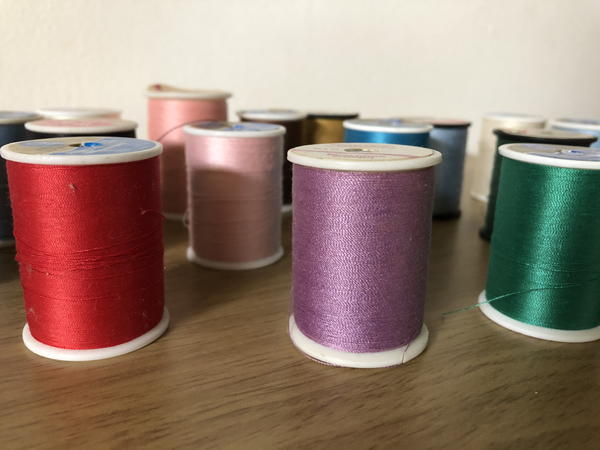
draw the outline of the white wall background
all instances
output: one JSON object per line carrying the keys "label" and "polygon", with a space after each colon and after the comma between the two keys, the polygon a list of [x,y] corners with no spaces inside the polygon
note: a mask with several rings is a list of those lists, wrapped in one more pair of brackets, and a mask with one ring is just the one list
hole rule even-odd
{"label": "white wall background", "polygon": [[123,116],[140,122],[140,137],[145,137],[146,105],[143,92],[148,83],[161,82],[196,88],[219,88],[233,92],[229,111],[247,107],[290,107],[302,109],[358,110],[363,116],[429,114],[473,119],[471,146],[475,144],[481,114],[492,111],[526,112],[553,115],[600,116],[600,0],[118,0],[0,0],[0,109],[34,109],[45,106],[105,106],[123,109]]}

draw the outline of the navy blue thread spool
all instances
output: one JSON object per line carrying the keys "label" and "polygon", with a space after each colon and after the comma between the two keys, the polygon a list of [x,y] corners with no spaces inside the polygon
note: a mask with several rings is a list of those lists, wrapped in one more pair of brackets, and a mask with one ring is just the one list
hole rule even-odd
{"label": "navy blue thread spool", "polygon": [[388,119],[352,119],[344,121],[344,141],[350,143],[370,142],[375,143],[384,143],[427,147],[430,132],[433,128],[431,125],[423,123],[409,123],[402,119],[390,118]]}
{"label": "navy blue thread spool", "polygon": [[[25,128],[25,123],[40,117],[32,112],[6,111],[0,111],[0,146],[14,142],[30,139],[31,135]],[[0,248],[14,246],[14,241],[12,233],[12,218],[8,188],[5,159],[0,158]]]}
{"label": "navy blue thread spool", "polygon": [[437,219],[452,219],[460,216],[460,199],[462,191],[464,165],[469,126],[472,124],[468,121],[457,119],[446,119],[430,117],[405,117],[400,120],[416,123],[426,123],[434,126],[429,135],[428,147],[440,152],[443,158],[442,163],[435,167],[435,189],[433,217]]}
{"label": "navy blue thread spool", "polygon": [[499,182],[503,158],[500,154],[498,149],[505,144],[514,144],[523,143],[580,146],[588,147],[597,141],[597,137],[590,134],[586,134],[552,129],[546,130],[537,128],[518,130],[500,128],[493,131],[497,139],[493,166],[492,177],[490,183],[488,202],[484,224],[479,232],[480,237],[485,240],[490,241],[492,236]]}
{"label": "navy blue thread spool", "polygon": [[37,120],[28,122],[24,125],[32,134],[34,139],[62,137],[93,136],[108,137],[127,137],[136,138],[136,133],[137,123],[133,121],[120,119],[108,118],[95,118],[82,120],[72,119],[57,120],[49,119]]}

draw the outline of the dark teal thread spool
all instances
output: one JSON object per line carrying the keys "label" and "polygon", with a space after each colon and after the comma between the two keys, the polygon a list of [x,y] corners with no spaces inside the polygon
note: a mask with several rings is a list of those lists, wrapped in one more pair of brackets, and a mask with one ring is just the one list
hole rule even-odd
{"label": "dark teal thread spool", "polygon": [[[30,139],[31,135],[25,128],[25,123],[40,117],[32,112],[8,111],[0,111],[0,146],[14,142]],[[14,243],[12,231],[12,218],[7,179],[6,166],[4,159],[0,158],[0,248],[12,246]]]}
{"label": "dark teal thread spool", "polygon": [[529,143],[578,146],[588,147],[597,140],[597,137],[592,135],[560,130],[528,129],[519,130],[497,129],[493,131],[497,138],[497,143],[492,175],[490,186],[490,193],[483,227],[481,228],[479,233],[481,238],[490,242],[492,236],[496,207],[498,188],[503,158],[498,151],[499,147],[506,144]]}
{"label": "dark teal thread spool", "polygon": [[479,297],[480,311],[493,321],[510,330],[536,338],[562,342],[588,342],[600,339],[600,284],[598,255],[600,251],[600,149],[596,148],[541,144],[524,143],[503,145],[498,149],[503,158],[498,189],[497,213],[491,247],[485,291]]}

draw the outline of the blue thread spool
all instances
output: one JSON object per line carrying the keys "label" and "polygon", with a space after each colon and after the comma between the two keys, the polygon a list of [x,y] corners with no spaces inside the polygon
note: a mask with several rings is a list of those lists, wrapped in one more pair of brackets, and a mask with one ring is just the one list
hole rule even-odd
{"label": "blue thread spool", "polygon": [[[30,112],[6,111],[0,111],[0,146],[10,143],[29,139],[31,136],[25,128],[24,124],[29,121],[40,118],[37,114]],[[8,188],[5,159],[0,158],[0,248],[12,246],[14,243],[12,232],[12,218]]]}
{"label": "blue thread spool", "polygon": [[441,219],[455,218],[460,216],[460,200],[462,189],[464,164],[468,134],[468,129],[472,123],[458,119],[446,119],[427,117],[407,117],[400,119],[407,122],[416,123],[426,123],[434,126],[429,135],[428,147],[440,152],[443,158],[442,163],[435,167],[435,190],[433,214],[434,218]]}
{"label": "blue thread spool", "polygon": [[591,147],[600,148],[600,119],[590,119],[568,118],[561,118],[559,119],[551,119],[548,123],[550,129],[576,132],[586,134],[590,134],[599,138],[596,142],[591,145]]}
{"label": "blue thread spool", "polygon": [[353,119],[344,121],[344,141],[351,143],[367,142],[374,143],[384,143],[427,147],[430,132],[433,128],[431,125],[422,123],[409,123],[403,120],[391,118],[389,119]]}

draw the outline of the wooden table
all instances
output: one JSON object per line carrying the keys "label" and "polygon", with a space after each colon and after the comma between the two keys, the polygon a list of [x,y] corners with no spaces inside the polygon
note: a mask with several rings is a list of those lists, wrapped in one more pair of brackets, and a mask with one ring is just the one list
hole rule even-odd
{"label": "wooden table", "polygon": [[186,231],[179,223],[166,224],[167,301],[172,317],[171,328],[161,339],[144,349],[114,359],[84,363],[66,363],[41,358],[27,351],[20,339],[24,316],[16,264],[10,251],[0,250],[0,438],[1,448],[64,447],[105,448],[231,448],[254,449],[285,448],[458,448],[544,448],[600,448],[600,361],[598,344],[561,344],[532,339],[496,326],[475,309],[442,317],[442,313],[474,304],[485,282],[488,245],[476,235],[484,214],[482,206],[465,195],[461,220],[434,222],[426,319],[431,334],[428,349],[415,360],[395,368],[368,370],[327,367],[307,359],[294,348],[287,335],[290,281],[290,219],[284,220],[285,259],[267,268],[245,272],[211,271],[185,261]]}

